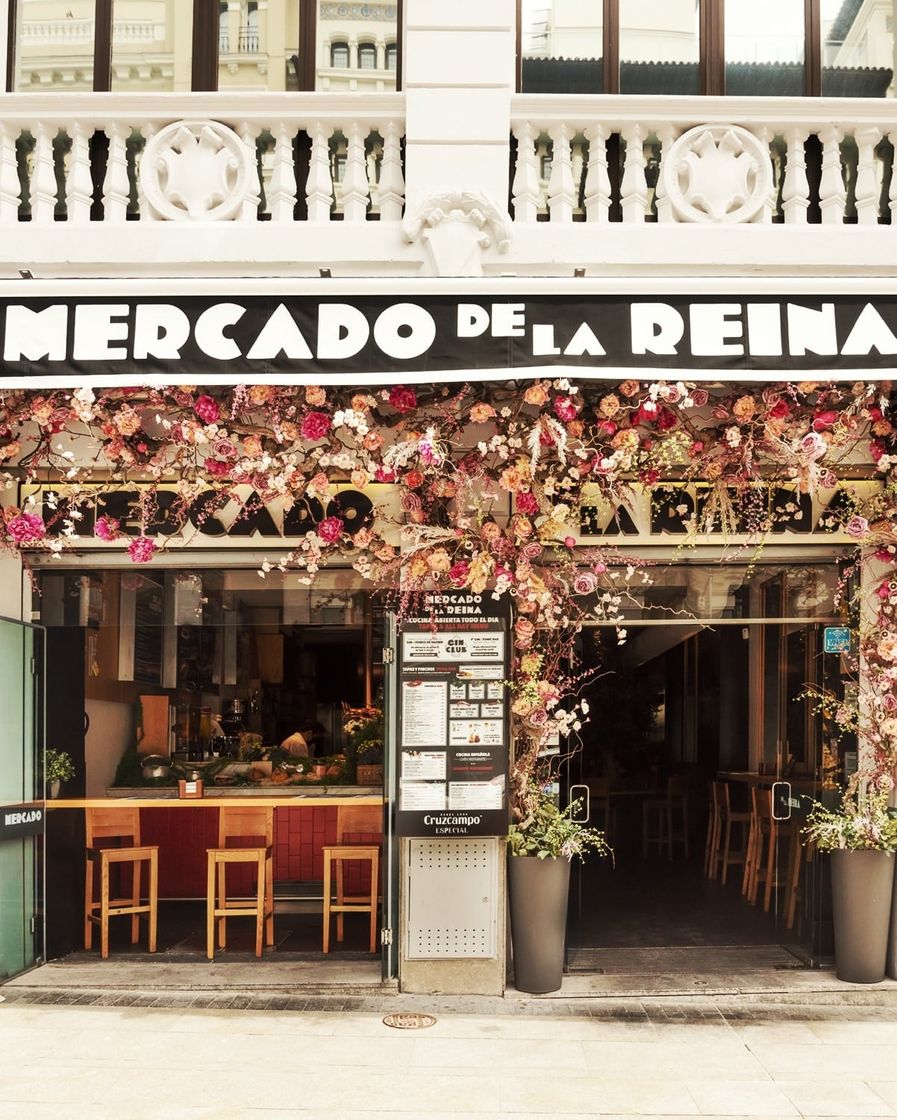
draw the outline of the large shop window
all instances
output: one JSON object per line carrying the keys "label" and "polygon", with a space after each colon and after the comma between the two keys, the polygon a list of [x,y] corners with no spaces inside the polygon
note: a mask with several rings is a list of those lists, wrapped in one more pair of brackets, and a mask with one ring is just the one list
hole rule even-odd
{"label": "large shop window", "polygon": [[341,4],[320,0],[198,0],[12,0],[16,47],[7,88],[17,92],[115,91],[134,92],[341,90],[380,92],[397,89],[401,3]]}
{"label": "large shop window", "polygon": [[897,0],[862,3],[858,0],[662,0],[518,0],[520,24],[520,91],[525,92],[564,93],[689,94],[748,96],[792,96],[887,97],[894,96],[894,30]]}

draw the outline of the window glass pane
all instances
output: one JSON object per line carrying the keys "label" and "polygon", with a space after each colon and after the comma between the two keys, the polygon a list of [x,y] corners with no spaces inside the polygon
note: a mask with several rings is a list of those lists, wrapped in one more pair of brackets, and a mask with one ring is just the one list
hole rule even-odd
{"label": "window glass pane", "polygon": [[897,0],[882,0],[878,3],[851,3],[844,0],[820,0],[822,41],[822,94],[826,96],[854,97],[894,97],[894,26],[897,13]]}
{"label": "window glass pane", "polygon": [[725,0],[725,31],[726,93],[730,95],[765,96],[802,96],[805,92],[804,67],[804,0]]}
{"label": "window glass pane", "polygon": [[125,92],[158,91],[190,91],[192,60],[192,3],[169,4],[164,0],[113,0],[111,90]]}
{"label": "window glass pane", "polygon": [[18,0],[18,16],[15,91],[59,92],[91,90],[93,86],[94,22],[94,0],[67,0],[62,4],[52,0]]}
{"label": "window glass pane", "polygon": [[334,0],[321,0],[318,11],[316,90],[351,90],[377,92],[393,91],[396,87],[397,4],[380,2],[360,3],[345,3]]}
{"label": "window glass pane", "polygon": [[522,92],[595,93],[603,90],[603,6],[601,0],[522,0]]}
{"label": "window glass pane", "polygon": [[[255,0],[224,0],[222,6],[225,10],[219,18],[219,48],[218,91],[237,90],[296,90],[299,36],[299,0],[273,0],[261,5]],[[173,7],[180,7],[180,0]]]}
{"label": "window glass pane", "polygon": [[664,4],[657,4],[655,0],[620,0],[620,93],[699,94],[699,6],[695,0],[664,0]]}

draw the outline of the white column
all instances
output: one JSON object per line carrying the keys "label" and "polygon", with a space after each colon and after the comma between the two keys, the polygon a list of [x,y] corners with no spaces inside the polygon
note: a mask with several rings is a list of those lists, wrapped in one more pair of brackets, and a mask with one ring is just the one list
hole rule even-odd
{"label": "white column", "polygon": [[[0,0],[0,75],[5,75],[6,71],[7,51],[12,52],[14,49],[14,44],[7,42],[8,21],[9,7],[12,0]],[[5,85],[0,88],[0,93],[5,92]]]}
{"label": "white column", "polygon": [[514,5],[508,0],[481,0],[452,9],[452,20],[447,19],[445,6],[430,0],[405,0],[404,13],[403,88],[406,94],[406,172],[407,194],[406,213],[413,215],[426,197],[455,190],[465,190],[483,194],[502,212],[507,212],[509,183],[510,101],[515,79],[515,42]]}

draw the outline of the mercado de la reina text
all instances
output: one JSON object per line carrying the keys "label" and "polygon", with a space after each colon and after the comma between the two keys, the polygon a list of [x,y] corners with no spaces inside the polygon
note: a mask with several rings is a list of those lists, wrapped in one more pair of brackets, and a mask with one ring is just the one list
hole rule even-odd
{"label": "mercado de la reina text", "polygon": [[774,7],[728,0],[407,0],[338,4],[322,0],[0,0],[0,695],[0,985],[55,960],[92,966],[96,984],[127,962],[189,962],[199,982],[212,963],[306,964],[315,985],[351,976],[360,989],[471,995],[558,992],[574,973],[597,992],[611,964],[697,945],[711,969],[764,967],[830,969],[854,984],[897,978],[897,810],[897,436],[892,375],[897,349],[895,0],[778,0]]}

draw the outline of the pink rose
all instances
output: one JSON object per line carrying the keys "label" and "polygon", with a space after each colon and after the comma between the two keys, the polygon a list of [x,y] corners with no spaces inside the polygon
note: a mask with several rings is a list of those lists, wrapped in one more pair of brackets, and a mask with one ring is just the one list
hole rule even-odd
{"label": "pink rose", "polygon": [[534,541],[526,543],[521,550],[523,557],[528,560],[533,560],[538,558],[542,553],[543,549],[540,543]]}
{"label": "pink rose", "polygon": [[595,575],[591,572],[582,572],[575,577],[573,584],[574,592],[578,595],[586,595],[594,593],[598,587],[598,581]]}
{"label": "pink rose", "polygon": [[821,435],[816,431],[811,431],[802,438],[799,446],[801,454],[808,459],[814,461],[825,455],[828,445]]}
{"label": "pink rose", "polygon": [[46,527],[43,519],[39,515],[28,513],[21,513],[7,521],[7,529],[11,537],[20,545],[37,543],[44,539],[46,532]]}
{"label": "pink rose", "polygon": [[104,515],[97,519],[94,528],[94,535],[101,540],[110,541],[116,540],[119,536],[120,522],[116,519]]}
{"label": "pink rose", "polygon": [[199,418],[206,424],[212,424],[217,422],[220,417],[220,411],[217,402],[210,396],[206,395],[202,395],[194,402],[194,411]]}
{"label": "pink rose", "polygon": [[375,481],[382,483],[390,483],[395,481],[395,474],[396,473],[381,466],[376,469],[375,476]]}
{"label": "pink rose", "polygon": [[206,473],[214,477],[222,477],[228,474],[231,468],[228,463],[220,460],[212,459],[207,458],[204,462],[204,468]]}
{"label": "pink rose", "polygon": [[327,543],[335,543],[340,539],[345,527],[343,520],[335,515],[324,519],[317,527],[316,531],[319,538]]}
{"label": "pink rose", "polygon": [[694,407],[703,407],[708,403],[709,397],[709,393],[703,389],[698,388],[691,390],[690,394],[689,394]]}
{"label": "pink rose", "polygon": [[127,550],[131,559],[135,563],[147,563],[152,559],[155,549],[155,544],[153,540],[145,536],[140,536],[131,541]]}
{"label": "pink rose", "polygon": [[856,539],[860,539],[864,537],[868,531],[869,527],[869,523],[867,519],[858,515],[854,515],[846,525],[845,530],[846,534]]}
{"label": "pink rose", "polygon": [[457,562],[448,570],[448,579],[457,586],[463,586],[467,579],[470,571],[470,566],[468,562],[463,560]]}
{"label": "pink rose", "polygon": [[324,439],[332,428],[332,420],[329,414],[318,411],[311,411],[304,416],[301,423],[301,434],[303,439],[313,442]]}
{"label": "pink rose", "polygon": [[514,625],[516,644],[519,649],[527,649],[531,644],[535,631],[535,626],[531,620],[523,618],[518,618]]}
{"label": "pink rose", "polygon": [[576,405],[570,396],[564,396],[556,397],[553,405],[554,411],[557,417],[564,422],[568,423],[576,419],[578,412]]}
{"label": "pink rose", "polygon": [[530,491],[521,491],[516,494],[515,501],[515,506],[516,512],[527,515],[537,514],[539,510],[538,502],[534,494]]}
{"label": "pink rose", "polygon": [[215,455],[222,459],[232,459],[237,457],[237,450],[234,444],[230,440],[222,438],[218,440],[214,443],[213,448]]}
{"label": "pink rose", "polygon": [[398,413],[406,413],[412,411],[417,405],[417,400],[415,391],[411,388],[405,386],[397,385],[390,390],[389,397],[389,403]]}

